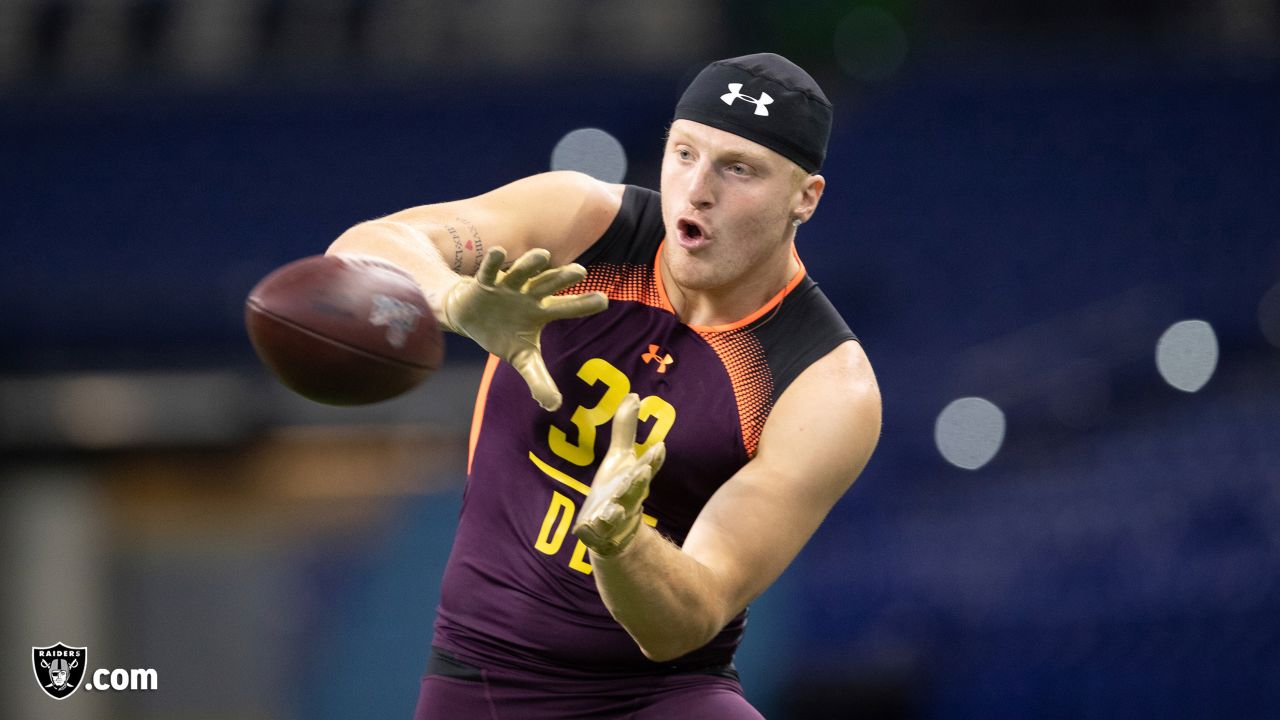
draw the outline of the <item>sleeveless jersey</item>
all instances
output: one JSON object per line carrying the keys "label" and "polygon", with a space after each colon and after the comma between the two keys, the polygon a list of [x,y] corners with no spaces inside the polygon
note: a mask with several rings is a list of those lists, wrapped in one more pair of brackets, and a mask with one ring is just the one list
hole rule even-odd
{"label": "sleeveless jersey", "polygon": [[668,455],[644,504],[644,521],[679,545],[709,497],[752,457],[773,403],[804,369],[854,335],[802,267],[779,294],[748,318],[726,326],[692,327],[678,320],[666,295],[658,261],[664,234],[658,192],[628,185],[619,212],[603,236],[576,260],[589,270],[586,279],[566,292],[604,291],[609,299],[608,309],[592,317],[552,322],[542,331],[542,352],[565,402],[555,413],[540,409],[517,371],[491,357],[482,381],[473,422],[468,477],[455,541],[443,580],[434,644],[480,665],[572,676],[627,676],[730,664],[743,632],[746,612],[731,621],[711,642],[670,664],[650,662],[604,606],[593,580],[586,547],[568,531],[610,442],[611,418],[627,392],[642,397],[636,441],[640,449],[665,440]]}

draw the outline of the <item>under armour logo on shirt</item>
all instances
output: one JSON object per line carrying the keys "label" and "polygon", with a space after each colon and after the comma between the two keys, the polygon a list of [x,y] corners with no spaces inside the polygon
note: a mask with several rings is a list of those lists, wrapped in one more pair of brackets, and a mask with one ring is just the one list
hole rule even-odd
{"label": "under armour logo on shirt", "polygon": [[733,105],[734,101],[738,99],[742,99],[755,104],[755,109],[754,114],[758,116],[768,116],[769,112],[766,106],[773,102],[773,98],[766,92],[761,92],[759,99],[740,93],[744,83],[728,83],[729,92],[721,96],[721,100],[728,105]]}
{"label": "under armour logo on shirt", "polygon": [[658,365],[657,372],[660,374],[665,374],[668,366],[674,362],[674,358],[669,354],[664,354],[660,355],[661,351],[660,346],[655,344],[650,344],[648,353],[642,353],[642,359],[645,364],[657,361]]}

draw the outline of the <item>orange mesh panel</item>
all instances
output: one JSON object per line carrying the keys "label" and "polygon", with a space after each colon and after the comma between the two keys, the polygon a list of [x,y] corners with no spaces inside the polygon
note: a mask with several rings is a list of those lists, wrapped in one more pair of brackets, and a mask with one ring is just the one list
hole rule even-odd
{"label": "orange mesh panel", "polygon": [[755,335],[739,329],[726,332],[704,332],[700,333],[717,354],[729,374],[739,414],[740,425],[746,450],[749,457],[754,457],[765,422],[772,407],[773,381],[763,347]]}
{"label": "orange mesh panel", "polygon": [[[739,414],[739,421],[748,456],[754,456],[765,422],[772,407],[773,383],[763,347],[753,334],[736,326],[726,331],[703,329],[697,331],[714,350],[729,374]],[[652,267],[646,266],[597,263],[590,266],[588,276],[581,282],[561,293],[573,294],[602,291],[612,300],[638,302],[651,307],[668,309],[662,299]]]}
{"label": "orange mesh panel", "polygon": [[560,294],[577,294],[591,292],[604,292],[610,300],[631,301],[659,308],[663,306],[655,282],[652,268],[648,266],[606,264],[600,263],[589,266],[587,278]]}

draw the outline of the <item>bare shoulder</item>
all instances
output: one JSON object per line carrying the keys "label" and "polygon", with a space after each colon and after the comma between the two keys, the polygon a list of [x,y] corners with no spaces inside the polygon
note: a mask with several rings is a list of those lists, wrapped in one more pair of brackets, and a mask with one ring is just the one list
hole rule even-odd
{"label": "bare shoulder", "polygon": [[431,240],[445,258],[455,258],[454,271],[464,274],[474,273],[485,248],[502,247],[511,259],[537,247],[551,251],[553,264],[560,265],[572,261],[605,232],[620,208],[625,186],[600,181],[582,173],[567,171],[556,171],[520,178],[477,196],[409,208],[365,224],[408,226]]}
{"label": "bare shoulder", "polygon": [[622,184],[605,182],[578,171],[561,170],[541,173],[524,178],[530,182],[539,184],[553,192],[572,193],[589,200],[608,203],[612,201],[615,206],[620,202],[626,186]]}
{"label": "bare shoulder", "polygon": [[569,262],[605,232],[619,211],[625,189],[624,185],[603,182],[583,173],[571,171],[553,171],[527,177],[491,191],[477,199],[486,212],[504,214],[517,219],[526,239],[516,248],[507,248],[519,252],[536,247],[548,248],[552,253],[553,265]]}
{"label": "bare shoulder", "polygon": [[578,171],[550,171],[521,178],[484,194],[480,198],[544,202],[553,205],[579,205],[589,209],[613,207],[615,211],[620,204],[625,189],[624,185],[604,182]]}
{"label": "bare shoulder", "polygon": [[771,584],[793,560],[830,511],[864,469],[877,444],[880,432],[880,393],[867,356],[857,341],[844,342],[807,368],[786,388],[769,415],[754,458],[715,492],[694,524],[682,548],[712,570],[720,582],[726,621]]}
{"label": "bare shoulder", "polygon": [[851,340],[842,343],[804,370],[781,396],[776,410],[783,410],[784,416],[799,411],[828,410],[836,412],[838,417],[849,412],[860,414],[874,411],[874,417],[879,418],[880,395],[879,388],[870,360],[859,342]]}
{"label": "bare shoulder", "polygon": [[[847,340],[805,369],[782,394],[771,413],[762,434],[757,459],[767,464],[795,469],[801,466],[808,479],[829,478],[832,482],[831,492],[842,493],[865,466],[878,442],[881,428],[881,394],[870,361],[860,343]],[[797,463],[797,458],[805,458],[805,462]]]}
{"label": "bare shoulder", "polygon": [[836,389],[857,394],[873,391],[879,392],[870,360],[861,344],[855,340],[848,340],[840,344],[826,355],[816,361],[799,376],[797,383],[809,375],[822,378],[824,382],[836,384]]}

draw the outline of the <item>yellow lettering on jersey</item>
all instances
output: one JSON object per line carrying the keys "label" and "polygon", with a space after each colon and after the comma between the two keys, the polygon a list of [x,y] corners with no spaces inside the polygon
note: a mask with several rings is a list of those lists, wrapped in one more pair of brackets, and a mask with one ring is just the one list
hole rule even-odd
{"label": "yellow lettering on jersey", "polygon": [[537,468],[553,479],[580,493],[585,496],[589,493],[590,487],[562,472],[552,467],[540,458],[531,450],[528,456]]}
{"label": "yellow lettering on jersey", "polygon": [[573,516],[576,511],[576,505],[571,499],[554,490],[552,499],[538,535],[535,541],[535,548],[547,555],[554,555],[559,551],[569,527]]}
{"label": "yellow lettering on jersey", "polygon": [[552,426],[549,432],[549,444],[552,451],[558,456],[578,466],[586,467],[594,461],[597,428],[611,421],[621,402],[630,391],[630,381],[624,373],[602,358],[591,358],[585,362],[576,375],[590,386],[603,381],[607,389],[598,403],[590,409],[579,405],[570,419],[577,428],[578,438],[576,442],[569,441],[567,433],[560,428]]}
{"label": "yellow lettering on jersey", "polygon": [[590,575],[592,571],[592,567],[587,560],[587,549],[584,543],[579,539],[569,563],[569,567],[584,574]]}
{"label": "yellow lettering on jersey", "polygon": [[[578,406],[570,419],[577,429],[577,441],[570,441],[566,431],[554,426],[549,429],[548,444],[555,455],[581,467],[587,467],[595,461],[595,447],[598,429],[612,420],[621,402],[630,391],[631,383],[624,373],[602,358],[590,358],[582,366],[576,375],[590,386],[602,381],[606,387],[605,393],[593,408]],[[575,502],[554,490],[553,497],[535,544],[538,550],[551,556],[560,550],[576,509]],[[641,399],[638,420],[642,423],[652,418],[655,422],[643,443],[636,443],[635,450],[637,456],[666,438],[674,425],[677,413],[675,408],[663,398],[651,395]],[[591,489],[588,485],[555,468],[530,451],[529,459],[544,474],[585,497]],[[585,544],[578,540],[569,562],[569,567],[584,574],[592,573]],[[642,522],[656,528],[657,518],[643,513]]]}
{"label": "yellow lettering on jersey", "polygon": [[[577,541],[576,545],[573,549],[573,555],[568,562],[569,567],[576,570],[585,575],[591,575],[591,564],[586,558],[586,546],[581,541]],[[651,528],[658,528],[658,519],[646,512],[640,519]]]}

